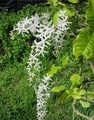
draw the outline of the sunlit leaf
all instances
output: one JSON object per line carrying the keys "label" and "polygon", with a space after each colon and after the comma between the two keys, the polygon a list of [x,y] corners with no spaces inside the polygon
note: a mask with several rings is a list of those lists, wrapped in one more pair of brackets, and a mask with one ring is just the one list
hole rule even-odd
{"label": "sunlit leaf", "polygon": [[78,92],[78,94],[82,96],[83,94],[83,97],[86,93],[87,92],[83,89],[79,89]]}
{"label": "sunlit leaf", "polygon": [[62,68],[58,66],[55,66],[54,63],[51,67],[50,71],[47,73],[51,76],[52,76],[56,73],[58,73],[56,72]]}
{"label": "sunlit leaf", "polygon": [[85,101],[79,100],[81,101],[79,101],[83,108],[87,108],[90,107],[90,103]]}
{"label": "sunlit leaf", "polygon": [[74,56],[78,59],[81,55],[82,56],[87,59],[90,58],[94,57],[94,33],[90,30],[92,29],[86,28],[88,29],[84,29],[83,32],[82,30],[75,40],[73,46],[73,52]]}
{"label": "sunlit leaf", "polygon": [[66,55],[62,58],[62,67],[65,67],[68,63],[69,57],[70,56]]}
{"label": "sunlit leaf", "polygon": [[54,6],[56,6],[58,1],[59,0],[48,0],[48,2]]}
{"label": "sunlit leaf", "polygon": [[94,91],[87,91],[87,97],[88,99],[92,99],[93,101],[94,97]]}
{"label": "sunlit leaf", "polygon": [[74,88],[72,93],[71,96],[75,99],[80,99],[84,94],[85,96],[86,91],[83,89],[78,88]]}
{"label": "sunlit leaf", "polygon": [[71,10],[67,8],[69,7],[66,6],[66,4],[63,4],[64,7],[63,10],[66,11],[65,14],[66,15],[69,17],[71,17],[75,15],[76,11],[74,8],[71,8]]}
{"label": "sunlit leaf", "polygon": [[94,30],[94,0],[89,0],[89,5],[87,10],[86,11],[86,19],[89,26]]}
{"label": "sunlit leaf", "polygon": [[66,89],[66,87],[62,85],[63,86],[57,86],[53,87],[51,91],[54,92],[58,92],[62,91]]}
{"label": "sunlit leaf", "polygon": [[72,98],[77,99],[81,99],[81,96],[75,93],[76,94],[72,94]]}
{"label": "sunlit leaf", "polygon": [[68,0],[69,2],[74,3],[78,3],[80,1],[78,0]]}
{"label": "sunlit leaf", "polygon": [[53,18],[53,24],[56,26],[58,24],[59,14],[58,16],[59,12],[60,11],[56,12]]}
{"label": "sunlit leaf", "polygon": [[80,76],[77,74],[73,74],[70,79],[72,83],[72,86],[76,86],[80,85],[82,81]]}

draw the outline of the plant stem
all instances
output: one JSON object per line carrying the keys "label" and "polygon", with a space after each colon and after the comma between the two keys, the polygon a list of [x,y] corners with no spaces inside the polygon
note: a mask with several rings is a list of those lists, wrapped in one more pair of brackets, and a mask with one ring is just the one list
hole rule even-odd
{"label": "plant stem", "polygon": [[75,113],[80,116],[88,120],[94,120],[93,117],[90,117],[85,115],[81,113],[77,110],[76,109],[75,107],[76,101],[74,98],[72,105],[72,106],[74,113]]}
{"label": "plant stem", "polygon": [[85,97],[81,98],[89,102],[94,103],[94,101]]}

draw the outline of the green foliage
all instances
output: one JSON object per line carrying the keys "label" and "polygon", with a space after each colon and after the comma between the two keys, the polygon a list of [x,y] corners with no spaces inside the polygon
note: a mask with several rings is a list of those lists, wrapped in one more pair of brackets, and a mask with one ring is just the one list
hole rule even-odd
{"label": "green foliage", "polygon": [[[71,85],[70,87],[67,87],[63,85],[63,86],[54,87],[52,88],[52,92],[60,92],[60,91],[64,91],[64,93],[63,94],[61,94],[60,99],[61,99],[61,102],[64,102],[65,101],[65,99],[67,99],[71,97],[75,99],[81,99],[82,96],[86,94],[86,91],[84,89],[79,88],[80,83],[81,84],[81,79],[80,76],[78,74],[73,74],[70,79],[72,84]],[[65,99],[63,99],[64,101],[62,101],[61,96],[63,96],[64,95],[64,97]],[[66,98],[65,98],[66,95]],[[65,94],[66,93],[66,94]]]}
{"label": "green foliage", "polygon": [[59,12],[60,11],[56,12],[54,16],[53,17],[53,24],[56,26],[58,24],[58,20],[59,16],[58,17]]}
{"label": "green foliage", "polygon": [[[45,12],[49,11],[51,9],[50,6],[48,10],[48,7],[42,4],[40,6],[36,5],[28,5],[21,10],[16,13],[11,12],[9,13],[6,11],[1,11],[0,14],[0,23],[3,23],[1,24],[0,25],[0,68],[3,68],[4,65],[5,67],[7,63],[15,62],[16,61],[20,63],[21,62],[24,60],[27,60],[28,57],[30,52],[30,47],[32,44],[34,39],[32,35],[30,34],[25,34],[24,36],[20,35],[19,35],[15,32],[13,32],[13,28],[19,21],[28,16],[29,17],[35,13],[40,13],[44,11]],[[46,7],[45,8],[45,9],[42,8]]]}
{"label": "green foliage", "polygon": [[48,2],[54,6],[58,6],[57,5],[58,0],[48,0]]}
{"label": "green foliage", "polygon": [[[89,0],[89,5],[86,13],[86,17],[89,28],[83,29],[74,41],[73,46],[73,54],[72,51],[72,43],[75,36],[79,31],[79,30],[83,24],[84,19],[83,12],[83,7],[78,2],[77,7],[75,3],[75,5],[78,9],[75,10],[74,7],[68,4],[68,6],[59,2],[56,0],[49,0],[54,7],[50,6],[40,5],[41,6],[35,5],[28,5],[21,10],[16,13],[8,13],[5,11],[0,13],[0,27],[0,68],[2,69],[0,72],[0,117],[3,120],[36,120],[36,99],[34,91],[31,86],[29,87],[28,85],[26,68],[28,55],[30,52],[30,46],[32,45],[34,38],[30,35],[25,34],[24,36],[18,35],[15,31],[14,36],[10,36],[10,32],[13,30],[13,26],[20,20],[21,20],[27,16],[29,17],[33,14],[37,12],[37,13],[44,12],[51,12],[53,19],[54,25],[57,25],[58,19],[58,12],[60,9],[67,10],[66,14],[73,18],[68,18],[71,22],[71,29],[65,37],[66,41],[64,43],[64,48],[61,49],[56,59],[52,53],[42,61],[44,68],[41,68],[41,74],[44,74],[48,69],[50,65],[51,67],[48,73],[53,79],[53,86],[51,94],[51,97],[48,102],[48,110],[47,120],[51,119],[60,120],[72,120],[72,109],[71,104],[74,99],[78,101],[77,105],[79,110],[87,114],[88,115],[93,116],[94,114],[93,106],[88,100],[94,101],[94,85],[91,83],[94,83],[94,78],[89,64],[89,60],[93,61],[94,58],[90,59],[94,54],[94,43],[93,39],[94,35],[93,30],[94,25],[93,23],[94,9],[93,0]],[[75,115],[75,120],[84,119]],[[70,0],[71,3],[77,2],[77,0]],[[78,74],[80,68],[80,74]],[[87,97],[87,100],[83,99]],[[79,104],[83,107],[82,109]]]}
{"label": "green foliage", "polygon": [[[30,50],[30,46],[28,41],[29,37],[28,35],[24,36],[25,37],[20,36],[15,33],[15,36],[10,35],[11,31],[13,30],[13,26],[19,21],[19,18],[21,14],[20,13],[17,17],[16,13],[9,13],[5,12],[3,15],[0,15],[1,17],[0,22],[3,24],[0,24],[0,47],[1,45],[0,54],[0,67],[2,67],[2,65],[11,62],[16,61],[21,62],[25,57],[26,55],[27,57]],[[0,13],[1,14],[2,14],[2,12]]]}
{"label": "green foliage", "polygon": [[[79,112],[79,110],[76,111],[75,107],[77,100],[80,103],[83,108],[88,108],[92,106],[90,106],[94,101],[94,89],[93,91],[91,82],[93,82],[94,84],[94,81],[92,81],[91,77],[93,77],[92,73],[89,77],[89,81],[88,79],[87,81],[88,77],[84,76],[88,73],[85,70],[84,72],[83,64],[85,60],[87,60],[87,64],[89,63],[91,67],[93,74],[94,72],[94,68],[92,62],[92,61],[94,57],[94,33],[93,29],[94,23],[93,17],[94,19],[94,12],[91,11],[94,11],[94,2],[91,0],[89,0],[89,5],[86,11],[86,18],[88,25],[88,26],[81,30],[81,31],[77,36],[73,43],[73,55],[75,56],[74,60],[78,61],[78,72],[80,75],[74,73],[70,78],[70,80],[71,84],[68,86],[65,84],[58,86],[52,88],[52,92],[54,92],[58,93],[58,101],[63,104],[67,102],[67,100],[72,101],[73,101],[72,106],[73,104],[73,112],[78,115],[89,120],[89,119],[93,119],[93,117],[89,117],[85,115],[84,114]],[[62,70],[66,68],[67,68],[67,66],[70,70],[71,66],[69,68],[68,65],[68,63],[66,67],[61,69]],[[68,0],[74,3],[79,1],[75,1]],[[91,92],[89,89],[87,85],[88,83],[91,90]],[[75,63],[74,66],[75,68]],[[73,102],[76,101],[75,103]],[[73,118],[74,120],[74,115]],[[85,63],[84,65],[86,65]]]}
{"label": "green foliage", "polygon": [[20,64],[15,62],[14,64],[10,65],[4,69],[5,70],[0,71],[0,118],[3,120],[13,120],[11,119],[18,120],[36,120],[36,99],[34,91],[31,87],[28,86],[28,81],[26,81],[27,79],[27,74],[25,64],[27,63],[22,63]]}
{"label": "green foliage", "polygon": [[54,89],[53,87],[51,91],[53,92],[57,92],[64,91],[66,87],[64,86],[55,86]]}
{"label": "green foliage", "polygon": [[94,30],[94,0],[89,0],[89,5],[87,10],[86,11],[86,19],[88,24],[90,28]]}
{"label": "green foliage", "polygon": [[79,86],[80,85],[82,81],[80,76],[77,74],[73,74],[70,79],[72,83],[72,86]]}
{"label": "green foliage", "polygon": [[82,31],[80,33],[77,37],[75,41],[74,40],[73,49],[73,53],[75,56],[77,58],[81,56],[82,56],[87,59],[90,58],[94,57],[94,43],[93,45],[94,41],[94,35],[90,28],[86,28],[88,29],[85,29]]}
{"label": "green foliage", "polygon": [[52,76],[56,73],[58,73],[56,72],[62,68],[58,66],[57,67],[53,64],[51,67],[50,71],[47,73],[51,76]]}
{"label": "green foliage", "polygon": [[88,102],[87,102],[80,100],[80,105],[81,103],[82,107],[86,108],[90,107],[90,103]]}
{"label": "green foliage", "polygon": [[80,1],[78,0],[68,0],[69,2],[74,3],[78,3]]}
{"label": "green foliage", "polygon": [[62,62],[62,67],[66,67],[68,65],[69,57],[70,56],[66,55],[64,56],[63,56],[61,60]]}
{"label": "green foliage", "polygon": [[70,17],[74,16],[76,12],[77,11],[73,8],[70,10],[65,4],[63,10],[67,11],[66,12],[65,14]]}
{"label": "green foliage", "polygon": [[94,9],[94,1],[93,0],[89,0],[89,5],[87,10],[86,13],[87,22],[90,27],[91,28],[87,28],[81,31],[74,42],[73,49],[73,53],[77,59],[80,55],[81,56],[87,59],[89,58],[93,58],[94,56],[94,44],[93,46],[94,40],[94,32],[92,31],[94,23],[94,19],[93,21],[94,15],[94,11],[93,13]]}
{"label": "green foliage", "polygon": [[92,99],[90,100],[94,99],[94,91],[87,91],[87,98]]}

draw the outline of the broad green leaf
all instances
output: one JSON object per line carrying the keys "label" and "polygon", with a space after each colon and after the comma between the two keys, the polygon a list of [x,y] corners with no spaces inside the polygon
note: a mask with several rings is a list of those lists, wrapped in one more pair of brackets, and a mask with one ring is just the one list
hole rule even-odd
{"label": "broad green leaf", "polygon": [[50,71],[47,73],[51,76],[52,76],[56,73],[58,73],[56,72],[62,68],[58,66],[55,66],[54,63],[51,67]]}
{"label": "broad green leaf", "polygon": [[79,100],[81,101],[79,101],[83,108],[87,108],[90,107],[90,103],[85,101]]}
{"label": "broad green leaf", "polygon": [[59,12],[60,11],[56,12],[53,18],[53,24],[56,26],[58,24],[59,14],[58,16]]}
{"label": "broad green leaf", "polygon": [[94,91],[87,91],[87,98],[90,99],[94,100]]}
{"label": "broad green leaf", "polygon": [[90,30],[92,29],[86,28],[88,29],[84,29],[83,32],[82,30],[75,40],[73,46],[73,52],[74,56],[78,59],[81,55],[82,56],[87,59],[89,58],[93,58],[94,56],[94,33]]}
{"label": "broad green leaf", "polygon": [[71,89],[66,89],[66,93],[69,95],[72,95],[70,94],[74,91]]}
{"label": "broad green leaf", "polygon": [[68,63],[69,57],[70,56],[66,55],[61,59],[62,61],[62,67],[65,67]]}
{"label": "broad green leaf", "polygon": [[53,87],[51,91],[54,92],[59,92],[65,90],[67,88],[64,86],[57,86]]}
{"label": "broad green leaf", "polygon": [[75,99],[80,99],[84,94],[85,96],[86,92],[84,89],[77,88],[74,88],[72,93],[71,96]]}
{"label": "broad green leaf", "polygon": [[67,88],[66,92],[68,95],[67,99],[68,98],[70,98],[70,96],[75,99],[80,99],[81,97],[82,96],[78,94],[78,88],[73,89],[75,90],[70,89],[69,91]]}
{"label": "broad green leaf", "polygon": [[71,95],[73,97],[71,98],[77,99],[81,99],[81,96],[76,93]]}
{"label": "broad green leaf", "polygon": [[78,87],[78,94],[82,96],[86,94],[86,91],[83,89],[79,89]]}
{"label": "broad green leaf", "polygon": [[76,86],[80,85],[81,81],[82,83],[81,77],[77,74],[73,74],[70,79],[72,83],[72,86]]}
{"label": "broad green leaf", "polygon": [[69,2],[74,3],[78,3],[80,1],[78,0],[68,0]]}
{"label": "broad green leaf", "polygon": [[89,5],[87,10],[86,11],[86,19],[89,26],[94,30],[94,0],[89,0]]}

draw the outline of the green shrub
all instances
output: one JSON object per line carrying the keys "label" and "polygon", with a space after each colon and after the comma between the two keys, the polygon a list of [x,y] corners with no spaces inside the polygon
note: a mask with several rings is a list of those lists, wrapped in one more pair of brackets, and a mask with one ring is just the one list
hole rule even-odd
{"label": "green shrub", "polygon": [[1,90],[0,95],[0,119],[5,120],[36,120],[36,99],[34,91],[31,87],[28,86],[27,75],[26,69],[24,64],[15,63],[13,64],[8,67],[7,67],[2,71],[0,71],[0,92]]}

